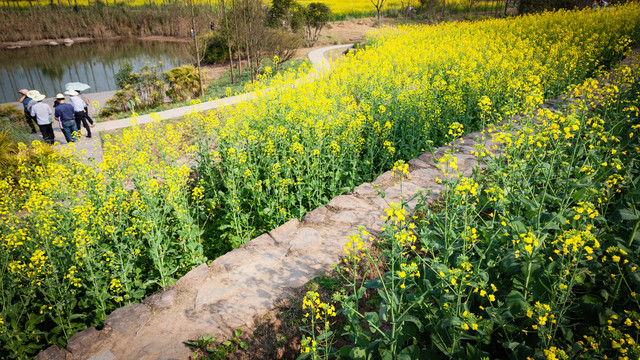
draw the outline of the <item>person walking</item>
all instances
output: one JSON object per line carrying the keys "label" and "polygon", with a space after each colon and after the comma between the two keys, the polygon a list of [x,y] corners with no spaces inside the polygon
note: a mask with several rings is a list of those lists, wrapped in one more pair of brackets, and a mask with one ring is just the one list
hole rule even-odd
{"label": "person walking", "polygon": [[84,101],[78,96],[78,92],[74,90],[68,90],[64,93],[70,96],[69,100],[74,110],[75,121],[79,131],[82,125],[86,129],[87,133],[86,137],[91,138],[92,136],[90,127],[86,116],[87,114],[84,110]]}
{"label": "person walking", "polygon": [[78,96],[83,100],[85,104],[84,109],[85,110],[87,119],[91,127],[93,127],[95,126],[95,122],[89,115],[88,107],[90,104],[89,100],[81,91],[77,90],[75,91],[77,91],[79,95]]}
{"label": "person walking", "polygon": [[52,126],[51,117],[53,112],[51,107],[47,104],[42,102],[46,96],[42,94],[37,94],[33,99],[37,103],[31,106],[30,115],[35,118],[36,122],[38,125],[42,134],[44,141],[49,144],[54,144],[55,137]]}
{"label": "person walking", "polygon": [[60,93],[56,95],[56,101],[58,104],[55,108],[54,116],[58,122],[67,142],[67,143],[76,142],[78,138],[78,129],[75,120],[74,107],[70,104],[66,103],[64,95]]}
{"label": "person walking", "polygon": [[31,117],[30,112],[27,108],[27,106],[32,99],[26,95],[30,91],[26,89],[22,89],[18,91],[21,95],[21,99],[20,97],[19,102],[23,105],[23,109],[25,116],[25,120],[28,125],[31,129],[31,133],[37,133],[35,126],[35,120]]}

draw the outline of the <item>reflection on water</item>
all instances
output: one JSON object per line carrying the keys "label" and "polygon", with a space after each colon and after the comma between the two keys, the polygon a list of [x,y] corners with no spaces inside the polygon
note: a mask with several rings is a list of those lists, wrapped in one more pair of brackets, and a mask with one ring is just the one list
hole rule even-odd
{"label": "reflection on water", "polygon": [[193,57],[189,52],[189,45],[185,43],[162,42],[127,40],[111,40],[75,44],[69,47],[61,46],[39,46],[9,50],[0,50],[0,103],[13,102],[18,100],[17,90],[24,88],[38,90],[49,97],[53,97],[57,93],[62,92],[65,83],[78,81],[89,84],[92,88],[86,92],[98,92],[116,89],[113,76],[125,61],[131,62],[136,72],[142,66],[162,63],[162,71],[181,65],[194,63]]}

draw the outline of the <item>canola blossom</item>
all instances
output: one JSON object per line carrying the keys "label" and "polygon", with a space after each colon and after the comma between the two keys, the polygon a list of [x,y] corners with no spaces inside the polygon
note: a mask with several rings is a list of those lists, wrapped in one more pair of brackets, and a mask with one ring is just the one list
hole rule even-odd
{"label": "canola blossom", "polygon": [[[402,213],[405,224],[390,215],[371,249],[358,245],[362,260],[352,257],[358,233],[349,237],[344,263],[334,272],[340,276],[342,288],[332,291],[345,319],[326,329],[304,325],[302,329],[330,343],[313,351],[311,358],[355,358],[365,353],[372,358],[406,358],[417,359],[436,357],[466,359],[479,355],[483,358],[598,359],[637,359],[640,354],[640,258],[638,157],[640,146],[637,130],[640,125],[640,59],[569,88],[559,111],[541,107],[530,114],[490,126],[465,140],[485,149],[474,152],[482,171],[474,171],[468,178],[455,169],[445,176],[443,196],[435,206],[420,202],[416,205],[390,203],[387,213]],[[413,242],[403,241],[407,229],[412,229]],[[331,334],[343,334],[338,341]],[[455,146],[447,150],[455,156]]]}
{"label": "canola blossom", "polygon": [[99,163],[81,161],[72,148],[57,153],[51,152],[39,142],[35,142],[32,157],[22,156],[13,176],[0,179],[0,188],[4,195],[0,200],[0,293],[0,316],[5,320],[0,326],[0,342],[5,354],[12,353],[23,358],[34,355],[43,345],[52,344],[64,346],[66,340],[77,331],[92,325],[99,325],[106,316],[117,307],[139,301],[149,292],[171,284],[175,278],[206,260],[201,240],[201,225],[193,210],[200,206],[199,185],[190,183],[191,168],[177,160],[184,155],[182,132],[170,125],[166,129],[133,127],[124,131],[122,137],[111,139],[107,134],[104,146],[104,160]]}
{"label": "canola blossom", "polygon": [[[216,217],[228,231],[224,235],[236,246],[259,234],[326,203],[332,198],[388,169],[399,159],[407,160],[463,131],[472,131],[486,124],[531,111],[545,99],[556,96],[568,86],[600,72],[622,57],[639,38],[640,10],[636,2],[604,12],[568,11],[475,23],[451,23],[434,26],[413,26],[382,30],[370,40],[367,49],[339,63],[319,80],[297,84],[294,89],[266,93],[254,102],[240,105],[227,113],[225,126],[220,130],[215,152],[205,145],[199,150],[206,197],[217,204]],[[455,170],[456,163],[443,164]]]}

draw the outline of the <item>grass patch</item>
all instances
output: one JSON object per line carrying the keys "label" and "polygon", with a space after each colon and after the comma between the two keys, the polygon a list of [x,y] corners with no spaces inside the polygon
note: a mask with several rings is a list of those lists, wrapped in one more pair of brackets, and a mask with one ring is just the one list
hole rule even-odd
{"label": "grass patch", "polygon": [[30,133],[31,131],[24,118],[24,112],[15,109],[15,107],[8,105],[0,106],[0,132],[6,132],[10,140],[17,143],[19,142],[28,143],[30,142]]}

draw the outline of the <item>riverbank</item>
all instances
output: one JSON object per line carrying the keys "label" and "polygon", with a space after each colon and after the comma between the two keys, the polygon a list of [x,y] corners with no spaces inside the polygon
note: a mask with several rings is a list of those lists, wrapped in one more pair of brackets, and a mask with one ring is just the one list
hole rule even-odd
{"label": "riverbank", "polygon": [[[3,20],[0,24],[0,43],[16,42],[45,41],[49,39],[97,38],[163,36],[179,38],[188,38],[192,27],[190,7],[180,2],[159,6],[153,4],[133,7],[122,4],[115,6],[108,6],[96,1],[96,5],[72,7],[60,6],[36,6],[25,9],[0,8],[0,16]],[[209,29],[212,13],[212,7],[206,4],[194,6],[195,24],[196,32],[201,33]]]}
{"label": "riverbank", "polygon": [[152,35],[150,36],[136,36],[132,37],[118,36],[110,36],[94,38],[92,37],[75,37],[59,39],[60,38],[55,38],[35,40],[24,40],[18,41],[0,42],[0,49],[5,49],[9,50],[37,46],[55,46],[59,45],[70,46],[77,43],[82,43],[94,41],[113,40],[120,40],[127,39],[145,41],[174,42],[187,43],[191,41],[189,38],[181,38],[177,37]]}

